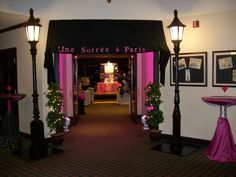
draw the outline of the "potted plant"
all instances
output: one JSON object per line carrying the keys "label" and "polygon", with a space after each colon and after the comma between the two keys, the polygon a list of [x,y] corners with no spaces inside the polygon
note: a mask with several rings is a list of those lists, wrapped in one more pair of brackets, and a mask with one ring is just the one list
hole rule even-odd
{"label": "potted plant", "polygon": [[49,128],[51,133],[53,132],[55,133],[51,134],[53,141],[53,143],[56,145],[61,145],[64,139],[64,135],[63,126],[65,122],[64,115],[64,114],[62,111],[63,98],[59,85],[54,83],[50,83],[48,87],[48,92],[45,94],[48,99],[48,101],[46,104],[46,106],[50,109],[47,115],[46,120],[47,125]]}
{"label": "potted plant", "polygon": [[149,135],[151,140],[156,141],[160,136],[162,131],[160,130],[159,129],[159,124],[163,122],[164,120],[164,118],[162,110],[160,110],[160,105],[163,101],[161,99],[160,84],[156,83],[153,83],[149,82],[149,83],[145,89],[146,89],[145,96],[146,94],[146,100],[144,105],[146,106],[146,123],[148,124],[149,130]]}

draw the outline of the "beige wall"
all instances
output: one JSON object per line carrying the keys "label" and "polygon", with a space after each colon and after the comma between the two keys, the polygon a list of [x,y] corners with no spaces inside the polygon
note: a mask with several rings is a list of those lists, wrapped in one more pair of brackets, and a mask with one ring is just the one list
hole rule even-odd
{"label": "beige wall", "polygon": [[[207,69],[208,87],[192,87],[180,86],[180,106],[182,118],[182,125],[181,134],[184,136],[210,140],[212,138],[216,125],[217,119],[219,115],[219,108],[208,105],[201,100],[201,97],[211,95],[224,95],[224,94],[220,87],[212,87],[212,51],[223,50],[236,50],[235,34],[236,28],[236,10],[232,10],[228,11],[224,11],[216,13],[185,17],[181,17],[181,12],[179,15],[182,22],[187,26],[185,29],[184,38],[181,44],[180,43],[181,52],[208,52]],[[164,102],[163,109],[165,116],[165,120],[161,127],[165,132],[163,133],[172,134],[172,116],[174,105],[174,87],[170,85],[170,67],[168,63],[166,70],[166,86],[162,88],[162,93]],[[228,110],[228,116],[235,141],[236,139],[236,107],[230,107]],[[172,52],[173,45],[170,41],[168,30],[165,28],[166,37],[169,47]],[[236,95],[236,88],[229,88],[225,95]],[[200,20],[200,28],[193,28],[191,23],[195,20]],[[164,21],[165,26],[169,25],[170,21]]]}
{"label": "beige wall", "polygon": [[[235,35],[236,27],[236,9],[232,10],[223,10],[224,5],[218,13],[205,13],[205,7],[201,4],[197,4],[197,1],[193,1],[192,5],[181,6],[172,4],[164,3],[160,7],[155,1],[144,1],[138,0],[134,7],[129,0],[125,5],[120,5],[117,1],[113,1],[109,6],[105,0],[104,4],[92,7],[90,3],[83,1],[85,5],[84,11],[77,3],[77,10],[75,7],[75,1],[71,4],[67,3],[65,7],[66,13],[62,9],[62,3],[57,4],[53,4],[54,1],[48,1],[44,8],[40,5],[40,1],[23,6],[23,2],[20,3],[16,1],[11,1],[7,4],[8,1],[1,1],[1,6],[8,11],[15,11],[28,13],[28,9],[25,8],[31,4],[35,11],[35,17],[41,17],[42,30],[39,42],[37,46],[38,51],[37,58],[37,69],[39,101],[40,116],[44,120],[46,116],[45,101],[43,94],[47,88],[46,77],[47,79],[46,71],[43,67],[44,55],[48,25],[48,18],[60,19],[64,18],[77,19],[99,18],[108,19],[112,18],[121,19],[164,19],[164,27],[168,26],[173,17],[173,8],[179,9],[179,16],[182,22],[187,25],[185,30],[184,39],[181,44],[181,52],[197,52],[208,51],[208,87],[180,87],[180,106],[182,118],[182,129],[181,133],[183,136],[210,140],[212,137],[216,126],[216,122],[219,114],[219,108],[207,105],[201,101],[201,96],[212,95],[224,95],[219,87],[212,87],[212,51],[217,50],[225,50],[236,49]],[[30,47],[26,40],[23,28],[6,33],[0,34],[0,49],[17,47],[18,88],[19,92],[27,94],[27,97],[20,101],[19,107],[20,117],[20,129],[22,132],[29,133],[29,124],[33,117],[32,110],[32,85],[31,56],[29,50]],[[169,81],[170,76],[169,64],[166,69],[166,85],[161,88],[164,102],[162,106],[165,118],[164,123],[159,127],[167,134],[172,134],[172,115],[174,104],[173,98],[174,90]],[[236,141],[236,107],[232,107],[228,109],[228,115],[235,141]],[[166,38],[169,46],[172,52],[173,45],[170,41],[169,34],[165,27]],[[200,21],[200,28],[192,29],[192,23],[195,19]],[[227,92],[228,95],[235,95],[236,88],[230,88]],[[193,16],[191,12],[195,12],[200,8],[204,14]],[[233,6],[235,2],[228,0]],[[47,136],[48,129],[44,132]],[[124,11],[118,10],[123,8]],[[165,17],[168,13],[169,17]],[[164,11],[162,14],[160,10]]]}
{"label": "beige wall", "polygon": [[[17,64],[18,86],[18,92],[21,93],[26,94],[25,98],[19,101],[19,111],[20,131],[26,133],[30,133],[30,123],[33,119],[33,115],[32,92],[33,94],[32,87],[32,58],[30,52],[30,46],[27,41],[25,31],[23,27],[15,30],[0,34],[0,49],[4,49],[16,47],[17,49]],[[45,97],[43,94],[47,88],[46,77],[47,77],[44,67],[43,69],[44,56],[44,52],[46,44],[47,30],[48,19],[44,25],[44,20],[40,20],[43,26],[40,36],[40,40],[37,46],[36,64],[37,66],[37,85],[39,97],[39,105],[40,117],[44,122],[46,113],[45,104]],[[46,129],[45,133],[49,130],[45,127]]]}

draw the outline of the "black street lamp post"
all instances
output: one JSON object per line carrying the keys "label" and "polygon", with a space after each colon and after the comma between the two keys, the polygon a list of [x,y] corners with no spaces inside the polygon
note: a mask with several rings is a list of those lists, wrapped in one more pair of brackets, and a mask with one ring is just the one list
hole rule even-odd
{"label": "black street lamp post", "polygon": [[172,141],[170,145],[170,149],[173,154],[177,154],[177,155],[181,154],[183,147],[183,146],[180,140],[181,122],[181,117],[179,105],[180,101],[179,92],[179,64],[178,60],[180,48],[180,41],[181,43],[183,37],[183,33],[185,25],[183,23],[182,24],[178,18],[177,10],[174,10],[174,18],[170,25],[168,26],[170,33],[171,39],[174,45],[175,59],[175,86],[174,105],[174,109],[172,117],[173,119],[173,137]]}
{"label": "black street lamp post", "polygon": [[25,27],[27,38],[28,41],[31,47],[30,50],[32,57],[32,67],[33,87],[33,95],[32,93],[33,101],[33,120],[30,125],[31,136],[31,140],[30,155],[32,159],[37,159],[44,156],[46,152],[45,142],[44,135],[44,127],[43,122],[38,118],[40,118],[38,105],[38,101],[37,82],[36,61],[36,56],[37,52],[36,45],[39,40],[39,36],[40,30],[41,25],[39,24],[39,20],[35,19],[33,15],[33,10],[31,7],[30,12],[30,16],[28,22],[27,22]]}

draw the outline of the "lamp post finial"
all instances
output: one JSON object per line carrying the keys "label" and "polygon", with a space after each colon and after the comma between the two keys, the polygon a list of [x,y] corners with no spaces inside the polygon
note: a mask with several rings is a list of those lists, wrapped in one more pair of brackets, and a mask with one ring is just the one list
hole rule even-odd
{"label": "lamp post finial", "polygon": [[33,16],[33,9],[31,7],[29,11],[30,12],[30,16]]}
{"label": "lamp post finial", "polygon": [[178,12],[175,8],[174,12],[174,16],[177,17],[178,16]]}

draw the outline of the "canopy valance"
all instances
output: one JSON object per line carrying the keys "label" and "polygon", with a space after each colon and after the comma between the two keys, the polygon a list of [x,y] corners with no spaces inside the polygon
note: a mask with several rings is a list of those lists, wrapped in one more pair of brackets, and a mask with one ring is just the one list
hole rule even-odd
{"label": "canopy valance", "polygon": [[[45,61],[44,65],[48,70],[48,75],[51,75],[53,72],[52,53],[93,54],[105,54],[140,53],[152,51],[160,51],[160,61],[161,75],[163,79],[165,69],[170,53],[166,43],[165,37],[163,29],[162,21],[150,20],[51,20],[49,24],[47,43],[45,57]],[[48,83],[54,77],[48,76]]]}

